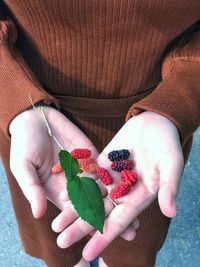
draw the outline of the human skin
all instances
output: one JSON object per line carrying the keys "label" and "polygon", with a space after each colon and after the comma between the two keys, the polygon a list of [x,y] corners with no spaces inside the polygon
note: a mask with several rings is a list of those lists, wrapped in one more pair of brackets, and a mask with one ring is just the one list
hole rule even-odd
{"label": "human skin", "polygon": [[[49,136],[45,122],[41,111],[35,110],[32,109],[21,113],[11,122],[9,129],[11,136],[10,165],[11,170],[23,192],[31,206],[33,215],[36,219],[42,217],[45,212],[47,205],[47,198],[52,202],[60,209],[64,209],[65,203],[59,197],[60,193],[65,187],[66,179],[63,173],[55,175],[51,171],[52,166],[58,161],[58,154],[60,149],[57,143]],[[55,109],[50,107],[45,107],[45,115],[53,133],[66,150],[70,151],[77,147],[90,148],[93,157],[97,157],[98,151],[89,139],[69,120],[65,116]]]}
{"label": "human skin", "polygon": [[[25,196],[30,203],[33,215],[35,218],[39,218],[43,216],[46,210],[48,198],[53,203],[61,210],[65,209],[66,205],[66,200],[61,198],[60,195],[66,188],[66,178],[63,173],[57,174],[53,174],[51,171],[52,166],[58,161],[58,155],[60,148],[56,142],[49,136],[42,112],[37,110],[31,109],[21,113],[12,120],[9,129],[11,135],[10,168]],[[99,153],[95,147],[85,134],[61,113],[57,110],[51,107],[44,107],[45,115],[52,131],[55,136],[64,149],[71,151],[75,148],[87,148],[91,150],[92,157],[97,158]],[[71,206],[70,212],[72,221],[77,219],[79,217]],[[88,262],[82,258],[76,267],[90,266]],[[105,199],[108,214],[113,208],[113,204],[106,200]],[[134,224],[132,224],[127,228],[128,234],[135,229]],[[106,187],[99,185],[103,195],[106,195]],[[126,230],[122,235],[122,237],[126,238]]]}
{"label": "human skin", "polygon": [[[97,256],[119,235],[135,220],[140,213],[144,210],[158,197],[159,205],[161,210],[164,215],[173,218],[176,214],[176,198],[183,169],[184,163],[183,155],[178,131],[175,125],[168,119],[163,116],[153,112],[146,111],[130,119],[121,129],[98,157],[97,161],[99,165],[104,167],[112,173],[116,185],[119,181],[119,176],[110,167],[110,162],[107,157],[108,153],[113,150],[126,148],[130,151],[136,165],[136,171],[139,177],[139,181],[126,196],[116,199],[117,205],[108,215],[105,222],[103,234],[101,234],[79,218],[73,222],[68,223],[67,219],[73,214],[73,211],[68,209],[63,210],[53,222],[52,227],[55,232],[60,232],[57,241],[59,247],[64,248],[68,247],[92,231],[93,231],[93,236],[88,242],[83,250],[83,258],[89,261],[93,259]],[[133,240],[135,236],[135,231],[127,231],[126,240]]]}

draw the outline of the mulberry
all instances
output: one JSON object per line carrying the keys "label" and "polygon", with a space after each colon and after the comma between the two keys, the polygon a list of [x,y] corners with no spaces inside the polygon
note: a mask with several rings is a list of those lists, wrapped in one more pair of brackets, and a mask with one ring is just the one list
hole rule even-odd
{"label": "mulberry", "polygon": [[82,171],[89,173],[95,173],[97,171],[98,167],[97,163],[96,163],[95,159],[88,157],[89,158],[80,159],[79,162],[79,166]]}
{"label": "mulberry", "polygon": [[112,161],[116,161],[125,159],[129,159],[127,158],[131,155],[130,154],[129,150],[125,149],[121,149],[123,150],[115,150],[111,151],[108,155],[109,160]]}
{"label": "mulberry", "polygon": [[71,156],[77,159],[83,159],[89,157],[90,157],[91,153],[92,152],[88,149],[77,148],[79,149],[74,149],[74,150],[70,152]]}
{"label": "mulberry", "polygon": [[126,182],[122,182],[110,191],[109,196],[113,199],[119,198],[125,195],[129,192],[131,187],[130,183],[129,183],[125,181]]}
{"label": "mulberry", "polygon": [[122,182],[126,182],[131,184],[129,185],[133,185],[137,182],[138,178],[137,174],[136,173],[129,170],[123,170],[121,173],[121,178]]}
{"label": "mulberry", "polygon": [[131,170],[133,168],[134,164],[135,163],[131,160],[121,160],[117,161],[114,161],[111,165],[111,169],[116,171],[121,172],[123,170]]}
{"label": "mulberry", "polygon": [[57,174],[63,171],[61,166],[59,161],[58,163],[57,161],[56,165],[55,163],[51,169],[51,171],[53,174]]}
{"label": "mulberry", "polygon": [[101,180],[104,185],[111,185],[113,183],[113,179],[109,172],[104,168],[103,167],[99,167],[97,170],[96,174],[99,179]]}

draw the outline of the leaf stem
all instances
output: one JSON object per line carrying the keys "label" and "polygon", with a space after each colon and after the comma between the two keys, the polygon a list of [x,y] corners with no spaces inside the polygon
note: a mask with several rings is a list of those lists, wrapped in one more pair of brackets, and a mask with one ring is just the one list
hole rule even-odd
{"label": "leaf stem", "polygon": [[44,107],[41,107],[41,111],[47,127],[48,133],[50,136],[51,137],[52,137],[60,148],[61,150],[65,150],[64,149],[57,139],[53,134],[48,122],[46,116],[45,117]]}
{"label": "leaf stem", "polygon": [[38,111],[42,112],[43,117],[46,125],[47,126],[47,130],[50,137],[54,139],[54,140],[57,144],[61,150],[65,150],[64,149],[58,140],[53,134],[49,124],[46,117],[44,109],[44,106],[41,105],[37,106],[33,103],[31,96],[29,94],[29,96],[33,109]]}

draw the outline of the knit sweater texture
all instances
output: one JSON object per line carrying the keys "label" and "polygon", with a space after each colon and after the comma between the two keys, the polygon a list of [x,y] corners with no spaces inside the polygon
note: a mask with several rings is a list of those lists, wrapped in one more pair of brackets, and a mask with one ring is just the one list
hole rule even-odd
{"label": "knit sweater texture", "polygon": [[[33,243],[44,238],[44,226],[59,212],[50,204],[50,211],[44,218],[36,222],[30,219],[31,213],[26,215],[20,210],[21,206],[28,210],[29,208],[9,169],[9,149],[10,143],[9,124],[16,116],[31,106],[30,96],[34,103],[41,101],[53,103],[69,118],[89,137],[100,151],[106,145],[128,119],[146,110],[156,112],[170,119],[177,127],[179,131],[182,145],[186,144],[188,140],[199,125],[200,119],[200,28],[199,24],[200,14],[200,1],[174,0],[73,0],[3,0],[0,7],[0,151],[9,180],[12,196],[22,241],[29,252],[39,257],[41,253],[40,248],[36,249]],[[40,229],[42,238],[37,232],[28,235],[29,225],[22,219],[23,215],[35,229]],[[48,234],[55,238],[54,234],[50,234],[50,229]],[[35,240],[32,244],[29,240]]]}

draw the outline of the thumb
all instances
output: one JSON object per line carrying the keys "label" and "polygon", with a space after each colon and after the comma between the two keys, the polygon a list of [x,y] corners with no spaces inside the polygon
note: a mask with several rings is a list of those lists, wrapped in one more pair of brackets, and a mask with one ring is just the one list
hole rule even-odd
{"label": "thumb", "polygon": [[177,196],[181,177],[183,169],[184,161],[181,153],[176,156],[173,153],[173,157],[169,157],[167,160],[165,156],[161,161],[159,169],[160,171],[160,188],[158,194],[158,199],[160,208],[163,214],[168,217],[172,218],[176,216],[176,196]]}
{"label": "thumb", "polygon": [[173,190],[168,183],[165,183],[161,185],[158,195],[158,199],[160,208],[163,214],[168,217],[172,218],[176,216],[176,194],[174,194]]}
{"label": "thumb", "polygon": [[18,167],[11,167],[11,170],[17,181],[23,193],[29,202],[30,203],[33,215],[35,218],[39,218],[43,216],[46,210],[47,204],[47,202],[45,192],[42,186],[36,170],[34,165],[29,162],[25,162],[27,163],[19,164],[18,162]]}

